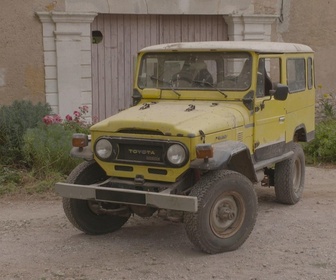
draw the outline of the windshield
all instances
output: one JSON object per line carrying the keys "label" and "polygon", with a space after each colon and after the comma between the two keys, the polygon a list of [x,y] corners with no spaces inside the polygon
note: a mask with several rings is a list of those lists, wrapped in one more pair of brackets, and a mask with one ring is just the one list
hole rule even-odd
{"label": "windshield", "polygon": [[198,89],[207,88],[207,90],[245,90],[249,88],[251,83],[251,70],[252,60],[249,53],[235,52],[194,52],[190,53],[182,52],[176,52],[172,53],[151,53],[145,54],[142,58],[138,79],[138,87],[142,89],[147,88],[172,89]]}

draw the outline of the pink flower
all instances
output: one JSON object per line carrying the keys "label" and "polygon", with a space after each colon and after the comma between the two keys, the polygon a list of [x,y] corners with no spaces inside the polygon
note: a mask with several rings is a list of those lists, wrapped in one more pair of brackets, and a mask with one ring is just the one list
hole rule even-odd
{"label": "pink flower", "polygon": [[55,114],[57,115],[48,115],[44,116],[42,120],[43,120],[43,122],[47,125],[58,123],[62,123],[62,119],[59,115]]}
{"label": "pink flower", "polygon": [[49,125],[53,123],[53,118],[49,115],[45,115],[47,116],[43,117],[43,122],[47,125]]}
{"label": "pink flower", "polygon": [[61,123],[62,121],[62,117],[61,119],[60,115],[54,115],[53,118],[53,123]]}
{"label": "pink flower", "polygon": [[89,111],[89,107],[86,105],[84,105],[81,110],[83,113],[87,113]]}
{"label": "pink flower", "polygon": [[89,111],[89,107],[85,105],[81,107],[77,107],[79,108],[78,112],[77,110],[73,112],[73,115],[68,114],[66,115],[64,120],[62,119],[60,115],[56,114],[47,115],[43,117],[43,122],[47,125],[55,124],[66,125],[66,122],[75,122],[83,126],[87,125],[84,117],[83,116]]}
{"label": "pink flower", "polygon": [[73,113],[76,118],[79,118],[81,115],[81,113],[77,111],[73,111],[75,112]]}

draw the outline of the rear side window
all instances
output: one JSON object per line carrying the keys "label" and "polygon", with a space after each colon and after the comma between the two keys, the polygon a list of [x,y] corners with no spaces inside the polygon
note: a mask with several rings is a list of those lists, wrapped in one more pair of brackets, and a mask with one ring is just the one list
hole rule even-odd
{"label": "rear side window", "polygon": [[314,80],[313,69],[313,61],[311,57],[309,57],[308,60],[307,64],[308,74],[308,89],[312,89],[314,84],[313,78]]}
{"label": "rear side window", "polygon": [[287,62],[287,83],[290,92],[295,92],[302,91],[306,89],[306,76],[305,59],[303,58],[295,58],[293,59],[288,59]]}

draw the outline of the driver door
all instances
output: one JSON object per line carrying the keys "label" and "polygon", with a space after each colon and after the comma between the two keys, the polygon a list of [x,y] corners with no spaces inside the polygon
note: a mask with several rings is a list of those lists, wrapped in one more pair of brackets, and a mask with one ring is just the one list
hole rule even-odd
{"label": "driver door", "polygon": [[254,117],[255,121],[254,142],[254,156],[256,161],[265,160],[282,154],[285,147],[285,143],[286,139],[285,135],[286,127],[286,110],[285,106],[286,102],[276,100],[270,96],[270,91],[274,88],[274,84],[280,83],[281,79],[280,75],[281,71],[281,59],[278,57],[263,57],[259,58],[256,96]]}

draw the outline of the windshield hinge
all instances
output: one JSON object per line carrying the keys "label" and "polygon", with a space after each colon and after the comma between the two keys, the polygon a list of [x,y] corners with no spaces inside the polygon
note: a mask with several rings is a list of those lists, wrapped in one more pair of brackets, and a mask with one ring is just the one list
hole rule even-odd
{"label": "windshield hinge", "polygon": [[205,133],[201,130],[199,130],[199,132],[201,136],[201,142],[202,140],[204,144],[205,142]]}

